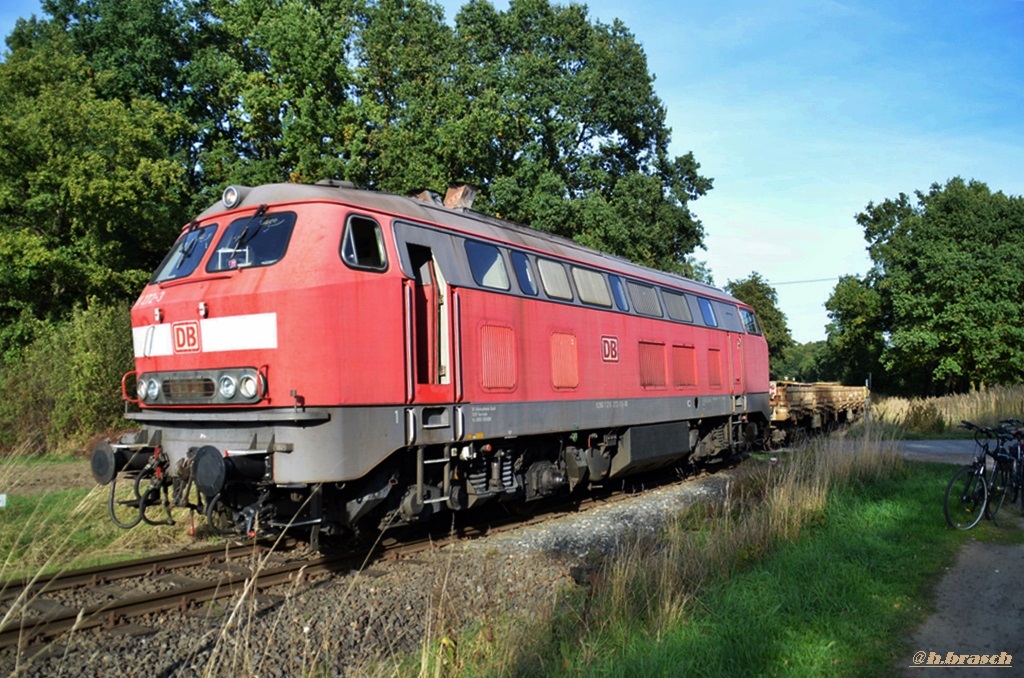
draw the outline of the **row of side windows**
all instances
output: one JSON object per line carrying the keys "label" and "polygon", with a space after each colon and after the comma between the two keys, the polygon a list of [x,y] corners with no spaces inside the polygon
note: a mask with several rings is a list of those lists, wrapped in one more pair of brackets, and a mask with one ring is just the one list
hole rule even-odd
{"label": "row of side windows", "polygon": [[[581,267],[538,256],[533,258],[520,251],[510,250],[509,256],[516,281],[522,294],[537,297],[541,287],[548,298],[565,301],[576,301],[569,277],[570,273],[580,301],[587,305],[626,312],[657,318],[667,317],[678,322],[693,323],[694,319],[687,296],[681,293]],[[480,287],[511,292],[511,283],[500,248],[492,244],[466,239],[465,249],[474,280]],[[718,327],[719,323],[712,300],[695,296],[704,326]],[[753,334],[761,334],[755,315],[745,309],[740,309],[746,332]],[[535,276],[534,261],[539,275]]]}
{"label": "row of side windows", "polygon": [[[520,251],[508,250],[509,258],[521,294],[537,297],[539,293],[538,274],[540,286],[549,298],[571,302],[575,300],[567,269],[570,273],[581,302],[591,306],[628,312],[655,318],[667,317],[678,322],[693,323],[694,319],[686,296],[681,293],[585,268],[541,257],[532,258]],[[355,214],[348,217],[341,248],[341,257],[350,267],[370,271],[384,271],[388,267],[382,232],[378,223],[370,217]],[[503,291],[512,291],[511,281],[501,249],[492,244],[466,239],[464,245],[473,278],[481,287]],[[715,327],[719,324],[711,300],[697,296],[696,300],[705,326]],[[748,334],[762,334],[756,317],[750,310],[739,308],[743,324]]]}

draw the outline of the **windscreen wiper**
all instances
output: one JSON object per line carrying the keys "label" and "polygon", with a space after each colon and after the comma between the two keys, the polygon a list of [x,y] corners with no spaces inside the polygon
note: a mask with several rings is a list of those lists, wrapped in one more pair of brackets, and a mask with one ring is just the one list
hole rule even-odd
{"label": "windscreen wiper", "polygon": [[262,204],[250,218],[246,223],[241,232],[235,244],[232,249],[232,254],[242,250],[255,235],[259,233],[259,226],[250,234],[250,229],[255,219],[260,218],[267,212],[268,208],[266,204]]}
{"label": "windscreen wiper", "polygon": [[181,250],[178,262],[175,266],[174,271],[177,271],[191,256],[199,239],[199,235],[195,233],[198,228],[198,221],[194,219],[190,223],[186,235],[186,239],[191,236],[191,239],[186,241]]}

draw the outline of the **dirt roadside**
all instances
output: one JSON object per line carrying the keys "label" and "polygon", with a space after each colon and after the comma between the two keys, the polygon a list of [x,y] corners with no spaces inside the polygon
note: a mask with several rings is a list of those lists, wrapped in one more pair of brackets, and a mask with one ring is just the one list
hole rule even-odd
{"label": "dirt roadside", "polygon": [[[934,588],[936,612],[910,635],[911,653],[896,665],[903,676],[954,676],[961,678],[972,676],[1015,675],[1024,674],[1024,598],[1018,594],[1024,578],[1024,544],[1001,544],[969,541]],[[903,444],[904,457],[910,460],[946,462],[952,464],[968,463],[973,457],[973,441],[916,441]],[[1024,528],[1024,521],[1018,504],[1002,508],[997,523]],[[983,655],[995,656],[1005,663],[995,666],[968,663],[980,661]],[[958,662],[942,665],[937,662]]]}

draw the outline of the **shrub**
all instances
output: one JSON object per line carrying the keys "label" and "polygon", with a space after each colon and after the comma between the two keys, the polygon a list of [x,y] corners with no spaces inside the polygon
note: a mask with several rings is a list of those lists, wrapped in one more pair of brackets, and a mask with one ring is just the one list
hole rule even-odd
{"label": "shrub", "polygon": [[76,309],[68,320],[41,328],[34,341],[0,368],[0,381],[6,395],[0,402],[0,442],[8,452],[13,447],[33,453],[40,453],[47,449],[66,450],[105,430],[120,426],[123,410],[120,389],[121,376],[134,367],[128,303],[109,306],[94,304],[85,309]]}

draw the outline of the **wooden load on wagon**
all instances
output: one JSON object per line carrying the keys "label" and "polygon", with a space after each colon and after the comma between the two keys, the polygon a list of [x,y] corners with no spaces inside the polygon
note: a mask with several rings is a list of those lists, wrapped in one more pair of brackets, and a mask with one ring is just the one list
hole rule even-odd
{"label": "wooden load on wagon", "polygon": [[832,430],[842,425],[854,422],[864,416],[869,402],[869,390],[864,386],[846,386],[833,382],[804,383],[781,381],[772,381],[770,385],[770,395],[772,434],[773,446],[794,443],[801,435]]}

